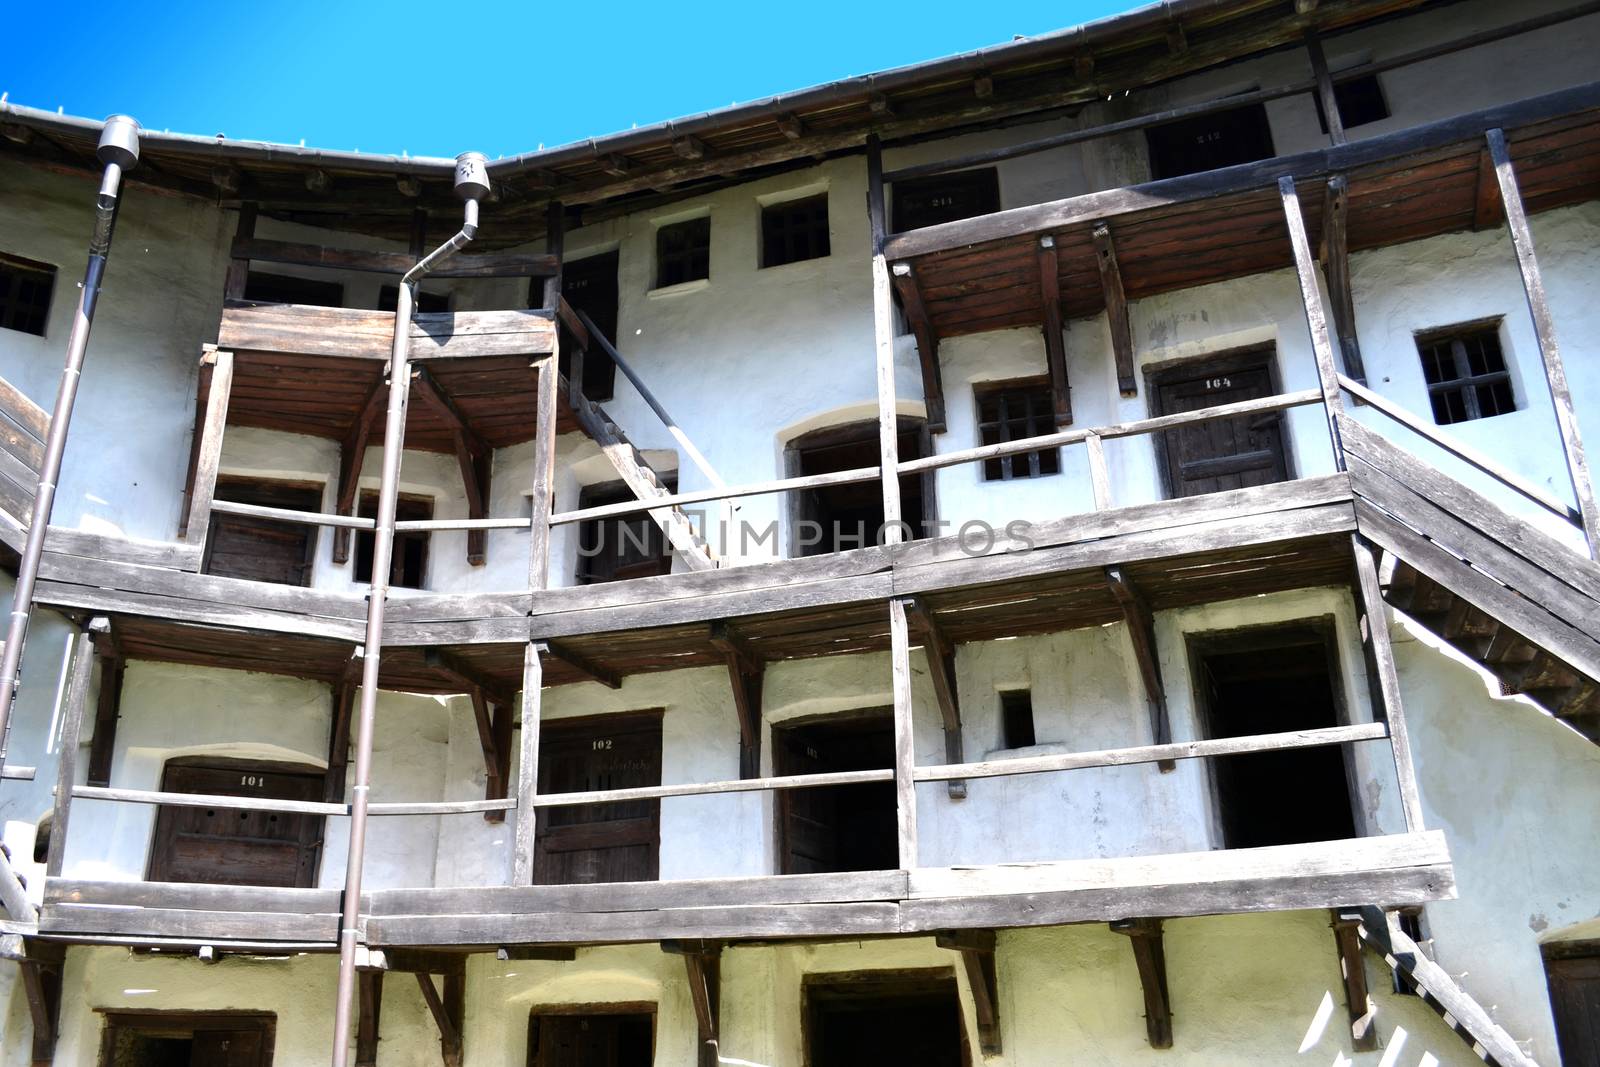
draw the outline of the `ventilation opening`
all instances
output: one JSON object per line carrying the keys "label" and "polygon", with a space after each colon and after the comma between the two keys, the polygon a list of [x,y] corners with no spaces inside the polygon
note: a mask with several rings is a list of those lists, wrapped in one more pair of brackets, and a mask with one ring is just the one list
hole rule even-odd
{"label": "ventilation opening", "polygon": [[1034,715],[1030,689],[1017,689],[1000,692],[1000,701],[1002,736],[1002,748],[1009,749],[1029,747],[1036,744]]}
{"label": "ventilation opening", "polygon": [[[890,781],[784,790],[779,793],[778,815],[784,874],[896,869],[899,865],[894,783]],[[789,775],[892,768],[894,758],[893,713],[888,709],[872,709],[815,723],[773,730],[776,773]]]}
{"label": "ventilation opening", "polygon": [[807,1063],[812,1067],[878,1067],[883,1064],[915,1064],[919,1067],[968,1067],[971,1057],[964,1037],[955,977],[947,972],[901,972],[897,974],[830,975],[809,977],[805,985]]}
{"label": "ventilation opening", "polygon": [[[1331,625],[1246,633],[1202,642],[1198,651],[1197,672],[1209,738],[1226,738],[1331,727],[1340,725],[1339,699],[1332,677]],[[1356,836],[1343,753],[1335,746],[1226,756],[1212,760],[1211,771],[1226,848],[1241,848],[1344,839]]]}

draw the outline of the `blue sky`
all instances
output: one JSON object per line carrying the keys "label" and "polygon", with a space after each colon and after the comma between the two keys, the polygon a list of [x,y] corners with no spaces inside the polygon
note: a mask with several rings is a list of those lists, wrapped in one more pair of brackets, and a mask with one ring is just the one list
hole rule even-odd
{"label": "blue sky", "polygon": [[253,4],[183,0],[58,5],[5,0],[0,5],[0,88],[15,103],[98,118],[115,111],[130,113],[150,128],[367,151],[449,156],[470,148],[496,156],[568,142],[841,78],[1042,33],[1137,6],[1140,0],[987,3],[815,2],[806,5],[559,2],[387,4],[259,0]]}

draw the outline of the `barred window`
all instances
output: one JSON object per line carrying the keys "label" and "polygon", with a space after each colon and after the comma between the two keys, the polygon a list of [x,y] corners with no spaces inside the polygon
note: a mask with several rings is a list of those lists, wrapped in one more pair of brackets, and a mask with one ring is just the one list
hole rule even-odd
{"label": "barred window", "polygon": [[1452,329],[1418,336],[1417,343],[1435,421],[1440,426],[1504,414],[1516,409],[1510,377],[1499,339],[1498,323]]}
{"label": "barred window", "polygon": [[761,264],[763,268],[829,256],[830,242],[827,194],[766,206],[762,211],[762,237]]}
{"label": "barred window", "polygon": [[[1053,432],[1054,426],[1050,387],[1046,379],[1026,379],[979,386],[976,390],[981,443],[988,445],[1024,439]],[[984,462],[984,477],[986,481],[1032,478],[1060,473],[1060,457],[1058,447],[989,459]]]}
{"label": "barred window", "polygon": [[709,278],[709,244],[711,221],[708,216],[660,227],[657,232],[656,287],[660,288]]}
{"label": "barred window", "polygon": [[0,327],[41,336],[45,336],[56,268],[50,265],[0,253]]}

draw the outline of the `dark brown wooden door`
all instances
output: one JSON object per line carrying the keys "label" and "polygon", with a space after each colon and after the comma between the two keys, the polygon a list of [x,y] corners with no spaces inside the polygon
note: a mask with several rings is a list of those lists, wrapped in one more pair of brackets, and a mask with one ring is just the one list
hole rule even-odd
{"label": "dark brown wooden door", "polygon": [[[1280,482],[1289,477],[1280,412],[1214,421],[1168,430],[1161,435],[1160,447],[1164,455],[1168,495],[1182,497]],[[1177,368],[1152,377],[1155,415],[1173,414],[1274,395],[1278,392],[1271,365],[1271,352],[1260,351]]]}
{"label": "dark brown wooden door", "polygon": [[[157,817],[147,878],[154,881],[311,888],[316,884],[323,818],[313,815],[163,805]],[[162,791],[248,797],[264,800],[322,801],[324,773],[293,765],[227,760],[183,760],[169,761],[163,774]]]}
{"label": "dark brown wooden door", "polygon": [[[213,516],[207,536],[205,574],[298,586],[310,586],[312,564],[316,542],[315,528],[307,525],[220,514]],[[322,487],[251,479],[219,477],[215,496],[218,500],[315,512],[321,510]]]}
{"label": "dark brown wooden door", "polygon": [[[660,800],[637,801],[537,809],[534,884],[567,884],[655,880],[659,875]],[[545,794],[660,785],[662,746],[660,711],[586,717],[582,719],[544,723],[541,729],[538,790]]]}
{"label": "dark brown wooden door", "polygon": [[1590,957],[1546,960],[1552,1011],[1555,1019],[1562,1064],[1566,1067],[1600,1067],[1600,955]]}
{"label": "dark brown wooden door", "polygon": [[535,1015],[530,1019],[528,1067],[650,1067],[654,1058],[654,1016],[649,1013]]}
{"label": "dark brown wooden door", "polygon": [[[837,799],[835,789],[782,789],[778,794],[782,874],[829,873],[838,869],[837,841],[839,833]],[[831,769],[822,753],[797,730],[774,730],[776,770],[781,776],[820,773]]]}

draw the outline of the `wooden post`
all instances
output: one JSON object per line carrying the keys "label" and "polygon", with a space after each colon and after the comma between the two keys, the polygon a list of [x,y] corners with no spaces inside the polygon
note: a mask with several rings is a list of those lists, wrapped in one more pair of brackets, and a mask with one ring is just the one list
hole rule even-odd
{"label": "wooden post", "polygon": [[200,388],[204,389],[204,419],[197,419],[196,437],[191,446],[190,490],[187,499],[182,535],[187,544],[200,545],[204,543],[209,525],[211,504],[214,496],[233,377],[233,353],[213,349],[202,356]]}
{"label": "wooden post", "polygon": [[881,143],[875,133],[867,138],[868,172],[868,209],[872,248],[873,300],[881,474],[880,478],[884,509],[883,542],[892,545],[904,541],[898,471],[898,429],[894,342],[889,269],[883,251],[886,230]]}
{"label": "wooden post", "polygon": [[1387,722],[1407,832],[1415,833],[1426,829],[1409,743],[1408,732],[1388,628],[1387,610],[1382,598],[1375,558],[1371,545],[1358,534],[1352,534],[1352,545],[1357,581],[1364,650],[1368,664],[1369,682],[1374,675],[1379,706],[1373,710]]}
{"label": "wooden post", "polygon": [[106,633],[94,633],[94,643],[97,657],[100,661],[101,675],[86,778],[86,785],[109,787],[120,709],[120,700],[126,665],[114,632],[108,628]]}
{"label": "wooden post", "polygon": [[552,507],[557,411],[558,355],[553,352],[539,361],[535,419],[535,444],[530,504],[529,583],[531,591],[548,589],[550,568],[550,518]]}
{"label": "wooden post", "polygon": [[[76,783],[76,770],[81,731],[93,663],[95,659],[93,643],[95,633],[109,632],[110,622],[101,616],[91,620],[90,626],[74,637],[69,679],[65,695],[58,749],[58,771],[46,867],[46,877],[57,877],[62,873],[70,815],[72,791]],[[103,674],[101,686],[109,685],[111,679]]]}
{"label": "wooden post", "polygon": [[63,971],[65,963],[64,947],[51,946],[48,950],[34,942],[28,949],[30,957],[20,962],[20,973],[32,1023],[31,1062],[34,1067],[48,1067],[53,1061],[58,1035]]}
{"label": "wooden post", "polygon": [[1555,413],[1557,423],[1591,558],[1600,560],[1600,512],[1585,454],[1534,244],[1504,133],[1497,128],[1487,131],[1488,143],[1498,182],[1506,223],[1516,255]]}
{"label": "wooden post", "polygon": [[740,778],[748,779],[760,777],[761,729],[765,663],[728,623],[720,621],[711,624],[710,643],[723,653],[729,674],[740,735]]}
{"label": "wooden post", "polygon": [[1306,44],[1317,88],[1317,97],[1320,102],[1331,143],[1335,145],[1345,144],[1347,139],[1338,106],[1333,83],[1320,39],[1314,28],[1308,27],[1305,33]]}
{"label": "wooden post", "polygon": [[381,1011],[384,971],[361,971],[358,977],[359,1007],[355,1067],[376,1067],[381,1023]]}
{"label": "wooden post", "polygon": [[439,1030],[441,1055],[443,1067],[463,1067],[464,976],[457,974],[443,975],[444,991],[442,997],[430,973],[419,971],[414,973],[425,1002]]}
{"label": "wooden post", "polygon": [[[1171,743],[1170,717],[1157,653],[1152,615],[1144,598],[1119,566],[1105,567],[1106,583],[1119,604],[1146,690],[1148,710],[1152,734],[1152,744],[1162,745]],[[1176,761],[1165,760],[1158,763],[1159,772],[1168,773],[1176,770]]]}
{"label": "wooden post", "polygon": [[1278,185],[1288,230],[1320,384],[1336,470],[1345,470],[1342,441],[1339,433],[1338,416],[1343,409],[1337,370],[1333,358],[1331,341],[1316,275],[1315,262],[1312,255],[1294,179],[1288,175],[1279,179]]}
{"label": "wooden post", "polygon": [[1101,434],[1089,432],[1084,439],[1087,451],[1095,510],[1106,510],[1112,506],[1112,501],[1108,470]]}
{"label": "wooden post", "polygon": [[720,1061],[720,961],[722,946],[718,941],[662,941],[661,946],[664,952],[682,955],[686,966],[686,975],[696,1016],[698,1046],[697,1067],[716,1067]]}
{"label": "wooden post", "polygon": [[512,885],[527,885],[532,883],[536,825],[534,802],[537,793],[542,685],[541,645],[530,641],[525,647],[521,707],[520,767],[518,771]]}
{"label": "wooden post", "polygon": [[895,763],[895,778],[899,864],[902,869],[915,869],[918,864],[918,841],[915,784],[914,780],[915,754],[908,625],[905,601],[899,598],[889,598]]}
{"label": "wooden post", "polygon": [[[234,257],[230,262],[225,281],[225,300],[240,300],[244,298],[248,279],[249,265],[249,258]],[[248,241],[254,237],[258,210],[256,202],[244,202],[240,207],[236,230],[236,242]]]}
{"label": "wooden post", "polygon": [[546,236],[546,252],[558,258],[558,270],[545,280],[544,293],[545,309],[555,312],[559,307],[562,291],[563,276],[559,264],[564,254],[565,214],[563,205],[558,201],[551,200],[548,204],[546,210],[547,231]]}

